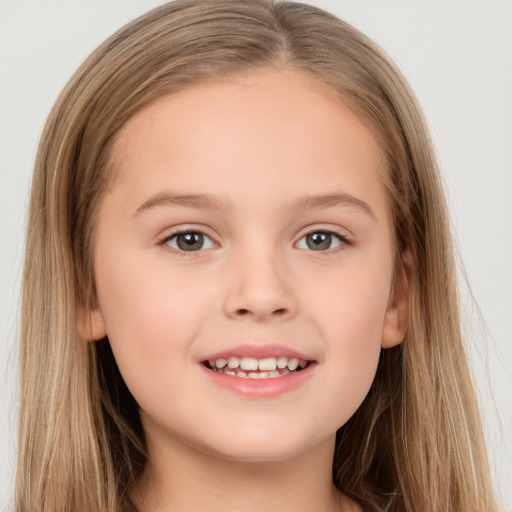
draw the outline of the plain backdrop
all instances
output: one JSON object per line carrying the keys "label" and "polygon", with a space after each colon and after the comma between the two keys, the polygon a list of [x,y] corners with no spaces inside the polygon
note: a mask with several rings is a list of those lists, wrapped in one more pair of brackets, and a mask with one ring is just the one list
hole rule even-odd
{"label": "plain backdrop", "polygon": [[[484,417],[494,475],[506,510],[512,511],[512,371],[512,239],[512,0],[318,0],[310,2],[338,15],[359,28],[383,47],[399,65],[418,96],[430,125],[443,172],[457,241],[470,285],[488,329],[487,334],[478,319],[478,311],[468,302],[469,288],[463,284],[461,291],[466,307],[465,326],[470,338],[470,352]],[[164,2],[153,0],[0,0],[0,387],[0,510],[8,510],[13,489],[15,447],[17,366],[16,339],[18,326],[19,294],[27,200],[35,152],[45,119],[60,90],[83,59],[103,40],[127,21]]]}

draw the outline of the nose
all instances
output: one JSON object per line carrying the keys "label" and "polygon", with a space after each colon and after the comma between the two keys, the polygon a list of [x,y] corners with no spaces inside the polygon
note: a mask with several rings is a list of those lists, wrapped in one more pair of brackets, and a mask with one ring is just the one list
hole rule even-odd
{"label": "nose", "polygon": [[251,319],[259,322],[288,320],[296,315],[297,309],[296,299],[289,281],[289,273],[283,264],[275,254],[259,254],[241,256],[238,260],[231,262],[229,284],[224,304],[225,313],[231,318],[240,319]]}

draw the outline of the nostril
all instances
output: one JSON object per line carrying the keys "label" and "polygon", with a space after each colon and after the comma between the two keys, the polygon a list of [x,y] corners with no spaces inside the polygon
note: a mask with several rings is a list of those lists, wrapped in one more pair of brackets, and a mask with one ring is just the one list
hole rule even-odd
{"label": "nostril", "polygon": [[[282,316],[286,315],[288,310],[285,308],[280,308],[273,311],[272,314],[276,316]],[[250,310],[243,308],[241,308],[236,311],[236,315],[242,316],[246,316],[250,314],[251,312]]]}

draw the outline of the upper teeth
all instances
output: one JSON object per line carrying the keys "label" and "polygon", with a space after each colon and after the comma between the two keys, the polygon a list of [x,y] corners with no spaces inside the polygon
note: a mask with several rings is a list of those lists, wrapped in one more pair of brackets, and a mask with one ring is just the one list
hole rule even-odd
{"label": "upper teeth", "polygon": [[235,369],[240,367],[243,370],[250,370],[273,371],[278,368],[283,369],[287,367],[290,371],[296,370],[298,367],[303,368],[307,365],[306,361],[295,358],[281,357],[271,357],[259,359],[248,357],[231,357],[227,358],[221,358],[214,360],[209,360],[210,367],[221,369],[227,366],[228,368]]}

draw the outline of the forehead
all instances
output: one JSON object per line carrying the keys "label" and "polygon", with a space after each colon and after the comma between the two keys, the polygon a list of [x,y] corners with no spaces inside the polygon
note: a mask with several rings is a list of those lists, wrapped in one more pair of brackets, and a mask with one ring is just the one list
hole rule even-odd
{"label": "forehead", "polygon": [[265,192],[270,183],[279,187],[282,195],[299,196],[308,188],[310,193],[327,193],[332,186],[350,189],[340,191],[373,196],[376,209],[387,210],[380,172],[384,172],[384,159],[378,143],[367,128],[328,86],[303,73],[292,69],[272,69],[257,71],[233,78],[203,83],[160,98],[140,111],[127,122],[117,136],[112,153],[112,165],[118,187],[136,188],[139,195],[155,193],[159,187],[180,188],[187,192],[194,188],[206,193],[216,193],[221,187],[223,193],[235,196],[246,191],[257,197],[259,189]]}

